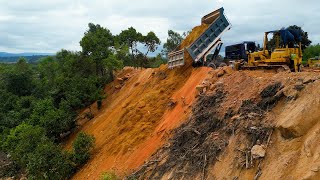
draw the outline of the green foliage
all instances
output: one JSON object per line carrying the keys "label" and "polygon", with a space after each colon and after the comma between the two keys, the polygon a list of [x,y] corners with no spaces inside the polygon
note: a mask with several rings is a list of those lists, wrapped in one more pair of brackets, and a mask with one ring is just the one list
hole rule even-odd
{"label": "green foliage", "polygon": [[36,147],[33,153],[29,154],[27,167],[26,167],[28,175],[28,179],[65,179],[73,173],[74,169],[74,163],[72,162],[70,154],[66,152],[62,151],[62,149],[51,142],[47,141],[48,142],[41,143]]}
{"label": "green foliage", "polygon": [[145,36],[143,36],[142,41],[145,45],[145,46],[147,49],[147,51],[145,55],[148,56],[146,55],[150,52],[155,52],[155,51],[160,43],[161,43],[159,39],[155,34],[155,33],[151,31],[152,32],[150,32]]}
{"label": "green foliage", "polygon": [[5,73],[4,78],[4,82],[6,90],[16,95],[21,96],[31,95],[33,88],[32,78],[33,72],[32,72],[30,67],[27,63],[25,59],[21,58],[14,66],[14,68]]}
{"label": "green foliage", "polygon": [[45,136],[45,130],[38,126],[33,126],[23,123],[10,131],[10,134],[6,136],[5,140],[2,146],[5,151],[10,154],[12,160],[18,164],[21,168],[26,168],[28,175],[28,179],[63,179],[71,175],[74,168],[74,164],[71,160],[71,155],[64,151],[56,145]]}
{"label": "green foliage", "polygon": [[114,38],[110,31],[110,30],[107,29],[100,26],[99,24],[95,25],[93,23],[89,23],[89,29],[85,34],[81,41],[80,40],[80,45],[82,48],[82,52],[84,55],[89,57],[93,59],[95,63],[96,69],[96,74],[102,77],[105,73],[105,71],[102,60],[108,58],[109,55],[112,54],[111,48],[114,44]]}
{"label": "green foliage", "polygon": [[310,58],[314,58],[316,56],[320,56],[320,44],[315,44],[317,45],[312,45],[308,47],[304,50],[303,57],[303,58],[305,61],[309,59]]}
{"label": "green foliage", "polygon": [[[144,36],[132,27],[123,31],[116,37],[106,28],[90,23],[88,28],[80,42],[82,52],[75,52],[62,49],[53,56],[44,57],[36,64],[27,63],[26,59],[21,58],[16,64],[0,64],[0,149],[11,156],[14,163],[13,169],[21,169],[27,172],[28,179],[65,179],[72,175],[76,167],[82,166],[90,157],[90,152],[94,144],[94,138],[81,132],[73,144],[73,153],[68,153],[55,144],[61,142],[60,134],[74,130],[78,110],[88,106],[97,100],[99,109],[102,104],[104,85],[114,79],[113,72],[120,69],[125,65],[145,67],[157,67],[167,61],[159,55],[152,58],[147,58],[148,52],[155,52],[160,43],[159,39],[153,31]],[[138,50],[138,46],[143,45],[147,50],[145,54]]]}
{"label": "green foliage", "polygon": [[291,25],[293,26],[289,26],[288,29],[299,30],[301,31],[301,38],[302,36],[301,46],[302,50],[305,50],[312,42],[310,39],[309,41],[308,32],[306,32],[303,30],[302,29],[302,28],[296,25]]}
{"label": "green foliage", "polygon": [[33,126],[23,123],[22,124],[11,130],[9,135],[6,137],[2,146],[5,151],[11,155],[11,159],[12,159],[17,162],[20,166],[25,167],[25,166],[28,162],[28,158],[29,154],[33,152],[37,146],[39,144],[43,142],[47,141],[47,139],[45,135],[45,130],[42,128],[38,126]]}
{"label": "green foliage", "polygon": [[183,39],[183,36],[178,33],[179,32],[175,32],[172,30],[168,30],[168,34],[169,38],[168,36],[166,43],[164,43],[162,52],[166,55],[170,52],[172,51],[180,45]]}
{"label": "green foliage", "polygon": [[100,179],[103,180],[118,180],[121,178],[117,177],[118,176],[114,173],[116,172],[107,172],[103,173]]}
{"label": "green foliage", "polygon": [[46,130],[47,135],[52,138],[59,138],[59,134],[66,132],[71,129],[75,127],[75,119],[74,121],[75,116],[71,111],[70,113],[70,108],[66,102],[67,101],[62,101],[61,104],[61,108],[56,108],[53,103],[53,100],[50,98],[46,98],[48,99],[40,100],[36,103],[35,103],[33,111],[29,121],[31,125],[38,125],[42,127]]}
{"label": "green foliage", "polygon": [[94,145],[95,138],[91,135],[88,135],[82,132],[80,132],[74,141],[72,145],[73,146],[73,150],[74,162],[78,165],[76,166],[80,166],[82,165],[88,161],[90,157],[90,152],[92,149]]}
{"label": "green foliage", "polygon": [[162,57],[161,53],[160,55],[159,53],[156,57],[149,58],[148,65],[145,67],[153,68],[157,68],[161,66],[159,65],[165,64],[167,63],[167,59]]}
{"label": "green foliage", "polygon": [[[128,47],[131,52],[131,55],[128,59],[128,56],[124,57],[122,56],[125,65],[137,67],[148,67],[150,63],[148,58],[147,56],[149,52],[155,52],[161,42],[154,32],[150,31],[146,36],[143,35],[134,28],[132,27],[131,27],[126,30],[124,30],[116,37],[116,41],[118,42],[120,46]],[[138,46],[139,44],[143,45],[147,49],[145,53],[142,53],[142,52],[141,48],[139,51]]]}

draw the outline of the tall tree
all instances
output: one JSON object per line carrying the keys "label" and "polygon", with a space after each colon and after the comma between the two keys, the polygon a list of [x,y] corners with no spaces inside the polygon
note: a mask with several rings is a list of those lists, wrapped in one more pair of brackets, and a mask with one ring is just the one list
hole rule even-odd
{"label": "tall tree", "polygon": [[[289,30],[294,30],[300,33],[301,37],[301,46],[302,50],[306,49],[311,43],[311,40],[309,40],[308,35],[308,33],[303,31],[302,28],[296,25],[292,25],[287,28]],[[276,37],[274,34],[273,36],[267,43],[268,50],[269,49],[274,49],[276,46]],[[282,41],[280,38],[279,42],[280,40],[280,45],[284,43]],[[296,41],[295,43],[297,43]]]}
{"label": "tall tree", "polygon": [[160,44],[161,43],[159,38],[157,37],[155,33],[151,31],[152,32],[150,32],[145,36],[143,36],[143,44],[144,42],[146,49],[147,47],[147,51],[145,55],[146,56],[147,56],[149,52],[154,52]]}
{"label": "tall tree", "polygon": [[293,26],[289,26],[288,29],[297,30],[299,31],[302,38],[301,42],[302,50],[304,50],[313,42],[309,39],[308,34],[308,32],[305,32],[301,27],[296,25],[291,25]]}
{"label": "tall tree", "polygon": [[105,73],[105,69],[104,69],[102,60],[108,58],[109,55],[113,53],[111,48],[114,44],[114,37],[111,32],[107,29],[103,27],[98,24],[96,25],[92,23],[89,23],[89,30],[85,32],[84,36],[80,42],[80,44],[82,48],[82,53],[86,56],[93,59],[95,63],[96,67],[96,74],[99,76],[103,76]]}
{"label": "tall tree", "polygon": [[179,34],[179,33],[172,30],[168,30],[168,37],[166,43],[164,43],[163,48],[163,53],[166,55],[170,52],[172,51],[181,44],[182,40],[183,40],[183,36]]}
{"label": "tall tree", "polygon": [[29,65],[24,58],[20,58],[18,62],[13,66],[15,67],[5,74],[4,81],[6,85],[7,90],[12,93],[19,96],[26,96],[31,94],[33,89],[33,84],[32,80],[33,78],[33,74],[31,69]]}
{"label": "tall tree", "polygon": [[130,48],[131,52],[132,59],[134,59],[136,54],[138,53],[138,51],[137,46],[139,42],[141,42],[143,37],[141,33],[137,32],[135,28],[131,27],[126,30],[123,30],[118,36],[119,42],[126,45]]}

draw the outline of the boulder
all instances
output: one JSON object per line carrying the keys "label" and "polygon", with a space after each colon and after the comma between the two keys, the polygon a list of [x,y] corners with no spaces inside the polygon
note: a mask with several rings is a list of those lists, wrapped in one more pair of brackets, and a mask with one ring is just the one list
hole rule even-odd
{"label": "boulder", "polygon": [[219,69],[217,73],[217,77],[222,77],[225,73],[226,72],[222,69]]}
{"label": "boulder", "polygon": [[254,145],[251,150],[251,154],[253,158],[260,158],[265,157],[266,152],[265,147],[264,145]]}

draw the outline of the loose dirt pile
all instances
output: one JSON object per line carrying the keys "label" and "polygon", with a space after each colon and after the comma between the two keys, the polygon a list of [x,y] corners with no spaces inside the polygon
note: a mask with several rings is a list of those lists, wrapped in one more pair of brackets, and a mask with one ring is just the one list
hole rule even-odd
{"label": "loose dirt pile", "polygon": [[[194,27],[190,33],[182,42],[177,48],[177,50],[181,50],[181,49],[189,47],[195,40],[197,40],[201,34],[205,32],[209,26],[208,24],[201,24],[201,25]],[[192,65],[193,60],[189,53],[186,50],[184,54],[185,66],[187,66],[188,67]]]}
{"label": "loose dirt pile", "polygon": [[207,24],[203,24],[205,23],[202,24],[198,26],[194,27],[190,33],[177,48],[177,50],[180,50],[189,46],[196,40],[198,39],[201,34],[205,32],[205,30],[210,26]]}
{"label": "loose dirt pile", "polygon": [[[212,72],[212,77],[204,81],[201,91],[205,92],[194,106],[192,115],[188,121],[176,130],[172,132],[173,136],[167,145],[154,154],[150,160],[130,177],[141,179],[149,178],[154,179],[201,179],[258,179],[283,178],[290,174],[293,179],[304,176],[313,179],[319,177],[320,158],[319,149],[319,123],[320,113],[318,109],[320,106],[319,95],[320,74],[308,73],[283,73],[247,72],[233,72],[227,69]],[[305,102],[301,104],[300,108],[307,105],[304,92],[311,87],[316,88],[309,97],[317,96],[308,107],[311,112],[306,112],[310,117],[307,125],[297,118],[293,119],[288,123],[285,119],[291,117],[302,112],[279,112],[279,109],[289,109],[293,106],[298,106],[300,101]],[[308,144],[301,147],[302,143],[298,144],[293,140],[287,138],[297,138],[307,134],[311,130],[316,133],[308,138]],[[269,165],[286,160],[286,164],[278,165],[276,170]],[[305,172],[298,169],[292,159],[296,162],[300,162],[299,167],[303,164]],[[300,173],[294,173],[289,169],[285,169],[288,165]],[[288,151],[280,152],[273,147],[280,147]],[[306,156],[298,155],[301,151],[308,152]],[[290,144],[291,147],[283,147],[282,143]],[[307,162],[306,157],[309,157],[310,163],[302,164]],[[272,150],[278,153],[274,157]],[[300,156],[300,160],[293,155]]]}

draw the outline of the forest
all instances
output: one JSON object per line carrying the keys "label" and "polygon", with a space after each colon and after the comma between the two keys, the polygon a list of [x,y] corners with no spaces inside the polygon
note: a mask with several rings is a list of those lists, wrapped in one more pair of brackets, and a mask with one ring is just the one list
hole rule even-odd
{"label": "forest", "polygon": [[[131,27],[114,36],[108,29],[97,24],[89,23],[88,29],[80,41],[81,51],[75,52],[62,49],[53,56],[43,57],[36,63],[28,63],[27,59],[21,57],[16,64],[0,64],[0,153],[11,161],[0,168],[0,177],[26,175],[28,179],[64,179],[73,175],[90,157],[90,151],[94,145],[94,137],[81,132],[74,142],[71,150],[64,150],[61,145],[65,139],[65,134],[69,134],[77,128],[77,118],[80,110],[95,102],[100,108],[102,99],[108,99],[103,92],[103,87],[114,79],[114,71],[121,69],[125,66],[132,66],[138,68],[157,67],[166,62],[166,57],[160,54],[155,57],[148,57],[149,52],[155,52],[161,42],[153,31],[143,35]],[[173,43],[169,40],[163,49],[168,51],[170,47],[174,48],[179,41]],[[174,32],[169,30],[169,35]],[[141,45],[146,51],[141,50]]]}

